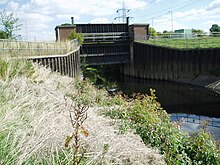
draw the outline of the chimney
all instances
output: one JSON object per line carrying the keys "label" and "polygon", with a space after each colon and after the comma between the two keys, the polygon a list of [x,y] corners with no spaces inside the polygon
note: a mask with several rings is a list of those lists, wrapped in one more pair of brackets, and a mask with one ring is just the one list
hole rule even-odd
{"label": "chimney", "polygon": [[71,17],[71,24],[74,25],[74,17]]}

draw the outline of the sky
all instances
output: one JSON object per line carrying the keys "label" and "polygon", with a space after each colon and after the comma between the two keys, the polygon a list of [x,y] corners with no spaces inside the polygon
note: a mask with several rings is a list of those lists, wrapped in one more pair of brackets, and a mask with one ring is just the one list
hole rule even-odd
{"label": "sky", "polygon": [[130,24],[137,23],[147,23],[157,31],[162,32],[165,30],[169,31],[186,28],[187,29],[201,29],[208,33],[213,23],[214,24],[220,24],[220,0],[0,0],[0,10],[6,9],[9,12],[13,12],[19,19],[19,23],[22,24],[21,30],[17,32],[22,36],[23,40],[36,41],[55,41],[55,27],[64,23],[71,23],[71,17],[74,17],[75,23],[117,23],[123,20],[116,17],[122,16],[121,10],[117,10],[123,8],[127,9],[125,15],[130,17]]}

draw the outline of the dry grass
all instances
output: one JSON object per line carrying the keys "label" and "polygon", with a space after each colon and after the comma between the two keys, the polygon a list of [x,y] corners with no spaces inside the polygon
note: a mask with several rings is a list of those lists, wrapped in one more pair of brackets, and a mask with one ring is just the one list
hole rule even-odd
{"label": "dry grass", "polygon": [[[22,77],[16,77],[9,81],[0,81],[0,133],[6,133],[7,137],[3,139],[5,146],[1,146],[0,151],[4,148],[8,148],[8,143],[10,143],[9,150],[4,154],[9,156],[0,157],[0,164],[21,164],[25,162],[28,164],[70,164],[71,160],[71,155],[67,154],[66,150],[64,146],[66,136],[70,134],[72,131],[69,115],[69,110],[71,102],[66,103],[64,98],[65,94],[72,90],[74,94],[74,79],[65,76],[61,76],[55,73],[51,73],[48,69],[34,65],[35,72],[30,78]],[[120,134],[116,123],[111,119],[98,115],[98,108],[90,108],[88,111],[88,117],[83,126],[89,131],[89,137],[83,137],[84,142],[88,145],[88,150],[86,154],[87,159],[85,164],[98,164],[96,163],[107,164],[165,164],[162,156],[156,151],[144,145],[139,136],[135,135],[131,132],[124,134]],[[0,152],[3,153],[7,150],[5,150]],[[61,152],[63,156],[59,156]],[[8,155],[13,155],[12,158]]]}

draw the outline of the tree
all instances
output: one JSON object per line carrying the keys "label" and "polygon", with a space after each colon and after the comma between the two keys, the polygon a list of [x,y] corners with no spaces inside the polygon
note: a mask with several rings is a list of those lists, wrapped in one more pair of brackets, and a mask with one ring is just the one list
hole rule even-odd
{"label": "tree", "polygon": [[192,29],[192,33],[197,37],[203,37],[205,33],[204,34],[204,30],[196,29]]}
{"label": "tree", "polygon": [[156,30],[152,27],[149,28],[150,36],[157,36],[157,34]]}
{"label": "tree", "polygon": [[204,34],[204,30],[196,29],[192,29],[192,33],[197,34]]}
{"label": "tree", "polygon": [[2,30],[5,32],[7,40],[8,39],[15,39],[19,37],[19,35],[17,35],[13,32],[20,30],[21,24],[18,24],[19,17],[18,19],[14,14],[14,13],[7,12],[4,8],[4,10],[0,11],[0,24],[3,28]]}
{"label": "tree", "polygon": [[7,39],[7,35],[4,31],[0,30],[0,39]]}
{"label": "tree", "polygon": [[216,32],[220,32],[220,26],[217,25],[219,24],[213,24],[211,28],[210,27],[210,31],[211,33]]}

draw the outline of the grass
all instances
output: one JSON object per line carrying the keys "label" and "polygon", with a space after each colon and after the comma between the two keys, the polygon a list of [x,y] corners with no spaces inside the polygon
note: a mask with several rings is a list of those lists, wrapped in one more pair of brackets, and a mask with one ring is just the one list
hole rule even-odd
{"label": "grass", "polygon": [[210,38],[200,37],[202,38],[188,39],[178,39],[164,38],[160,38],[150,39],[146,41],[139,41],[142,42],[149,44],[160,46],[173,48],[184,49],[191,49],[208,48],[220,48],[220,38],[218,37],[208,37]]}
{"label": "grass", "polygon": [[[83,124],[78,125],[80,129],[76,137],[80,137],[79,144],[83,146],[83,158],[80,164],[172,164],[220,164],[220,153],[219,144],[213,139],[212,135],[206,132],[204,127],[201,131],[191,135],[177,129],[182,123],[171,123],[169,116],[156,100],[155,91],[151,89],[151,95],[143,95],[137,94],[130,98],[119,94],[112,97],[104,90],[99,90],[93,87],[88,80],[80,81],[53,73],[48,69],[32,64],[27,68],[34,68],[23,72],[18,71],[24,69],[15,69],[19,72],[14,73],[14,69],[13,61],[2,61],[6,66],[0,71],[4,73],[0,80],[0,139],[0,162],[4,164],[75,164],[74,159],[74,147],[64,147],[67,142],[67,137],[71,137],[75,129],[74,123],[74,116],[70,118],[70,111],[74,114],[73,105],[85,105],[89,108],[83,120]],[[26,62],[21,60],[17,68],[26,68]],[[68,141],[68,146],[76,145],[73,141]]]}
{"label": "grass", "polygon": [[[47,69],[31,63],[30,72],[19,72],[13,75],[14,69],[13,61],[6,61],[2,60],[1,62],[6,64],[5,69],[0,71],[4,73],[0,80],[0,140],[0,162],[4,164],[48,164],[52,165],[61,164],[74,164],[73,160],[74,150],[65,146],[66,137],[70,136],[74,130],[70,120],[69,111],[73,111],[72,106],[75,102],[89,106],[87,117],[83,125],[84,129],[80,128],[80,131],[87,130],[88,136],[83,136],[79,134],[81,138],[80,143],[83,143],[86,148],[83,159],[80,164],[132,164],[137,163],[142,164],[152,162],[151,164],[164,164],[163,157],[158,152],[144,145],[139,136],[135,135],[131,131],[121,135],[119,130],[120,126],[119,122],[109,118],[100,115],[100,108],[108,109],[120,105],[124,102],[120,96],[113,98],[109,97],[105,90],[99,90],[95,88],[87,81],[75,81],[74,79],[54,73]],[[25,61],[20,61],[18,68],[22,68],[27,65]],[[73,99],[64,99],[68,96]],[[71,140],[69,146],[73,145]]]}

